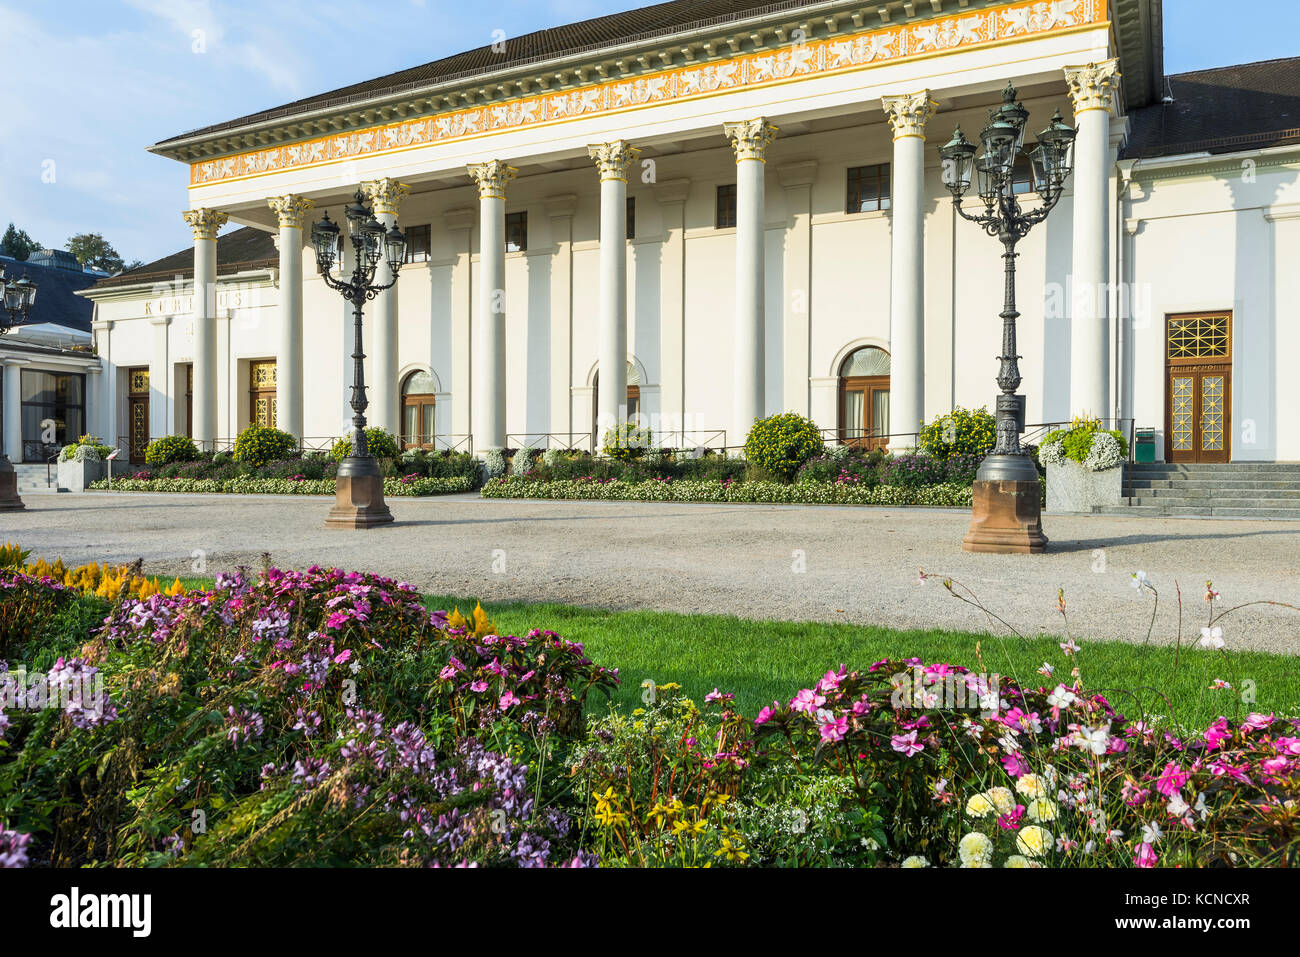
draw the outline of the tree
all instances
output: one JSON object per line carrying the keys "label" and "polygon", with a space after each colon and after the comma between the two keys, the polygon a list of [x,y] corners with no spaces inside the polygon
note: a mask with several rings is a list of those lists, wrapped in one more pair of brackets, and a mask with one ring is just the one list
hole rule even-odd
{"label": "tree", "polygon": [[10,222],[0,241],[0,254],[8,255],[19,261],[26,261],[31,253],[41,248],[39,244],[24,230],[16,228],[14,223]]}
{"label": "tree", "polygon": [[87,233],[70,236],[66,248],[83,266],[102,270],[112,274],[120,272],[124,266],[123,258],[100,233]]}

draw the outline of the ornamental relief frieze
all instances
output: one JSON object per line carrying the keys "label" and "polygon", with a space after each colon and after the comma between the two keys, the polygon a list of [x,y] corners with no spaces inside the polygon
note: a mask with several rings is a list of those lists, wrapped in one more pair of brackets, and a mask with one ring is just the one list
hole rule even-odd
{"label": "ornamental relief frieze", "polygon": [[858,68],[870,65],[1105,23],[1107,0],[1030,0],[1001,8],[788,45],[707,64],[694,64],[621,81],[609,81],[565,92],[537,94],[502,103],[470,107],[439,115],[405,120],[387,126],[331,135],[290,145],[257,150],[191,164],[191,187],[398,150],[608,112],[629,109]]}

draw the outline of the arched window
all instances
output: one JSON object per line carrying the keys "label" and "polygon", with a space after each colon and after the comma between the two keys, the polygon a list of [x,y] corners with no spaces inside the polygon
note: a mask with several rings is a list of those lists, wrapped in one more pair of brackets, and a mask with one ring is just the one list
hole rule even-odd
{"label": "arched window", "polygon": [[889,430],[890,355],[877,347],[862,347],[851,353],[842,364],[839,372],[840,411],[839,430],[841,442],[873,448],[887,446]]}
{"label": "arched window", "polygon": [[404,448],[433,448],[435,443],[435,411],[437,382],[431,373],[416,371],[408,375],[402,383],[403,425],[402,443]]}

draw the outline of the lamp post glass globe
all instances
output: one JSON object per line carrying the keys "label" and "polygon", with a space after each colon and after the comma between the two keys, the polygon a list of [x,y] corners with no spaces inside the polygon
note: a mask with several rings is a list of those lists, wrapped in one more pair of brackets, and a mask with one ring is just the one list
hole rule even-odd
{"label": "lamp post glass globe", "polygon": [[38,285],[30,279],[25,270],[22,278],[15,280],[11,279],[7,280],[0,274],[0,334],[8,332],[10,328],[25,321],[34,302]]}

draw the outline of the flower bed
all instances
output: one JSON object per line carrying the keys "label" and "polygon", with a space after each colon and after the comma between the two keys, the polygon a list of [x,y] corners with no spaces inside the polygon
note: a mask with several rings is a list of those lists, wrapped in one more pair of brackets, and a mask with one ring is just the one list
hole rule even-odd
{"label": "flower bed", "polygon": [[969,507],[972,502],[970,486],[957,484],[945,484],[917,487],[873,486],[852,482],[809,482],[790,484],[763,481],[655,480],[632,482],[610,479],[544,481],[511,476],[489,480],[480,491],[484,498],[515,498],[593,500],[852,505]]}
{"label": "flower bed", "polygon": [[[279,478],[261,478],[242,476],[226,479],[158,478],[148,479],[122,478],[95,482],[90,486],[91,490],[122,492],[326,495],[335,495],[337,484],[335,479]],[[461,476],[442,478],[427,478],[411,475],[398,478],[385,478],[384,483],[385,496],[420,497],[473,491],[475,484],[471,479]]]}
{"label": "flower bed", "polygon": [[[411,586],[376,576],[315,568],[300,573],[269,569],[218,576],[214,589],[102,600],[48,578],[0,570],[0,812],[0,865],[221,866],[441,865],[772,866],[1294,866],[1300,863],[1300,720],[1275,714],[1241,713],[1196,730],[1151,718],[1131,720],[1081,681],[1088,650],[1067,638],[1060,650],[1073,673],[1038,685],[915,658],[836,667],[750,718],[717,688],[698,705],[673,684],[642,683],[642,708],[584,719],[588,696],[615,687],[618,672],[589,661],[582,646],[548,632],[500,636],[480,607],[470,616],[425,609]],[[1223,645],[1211,591],[1211,616],[1201,644]]]}

